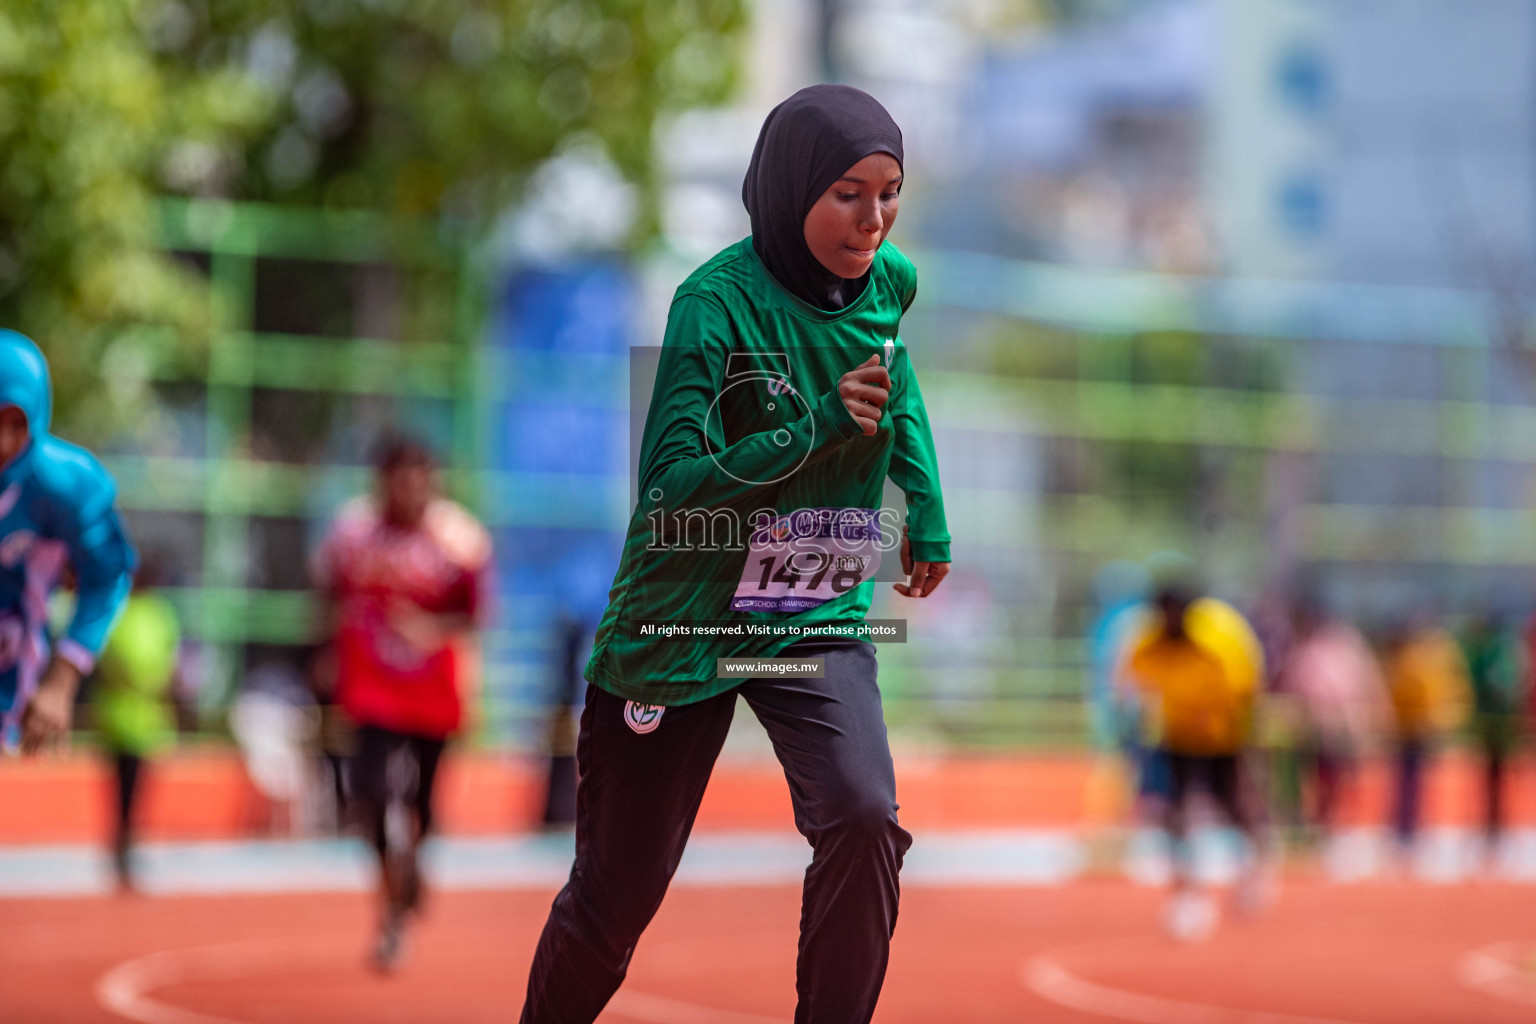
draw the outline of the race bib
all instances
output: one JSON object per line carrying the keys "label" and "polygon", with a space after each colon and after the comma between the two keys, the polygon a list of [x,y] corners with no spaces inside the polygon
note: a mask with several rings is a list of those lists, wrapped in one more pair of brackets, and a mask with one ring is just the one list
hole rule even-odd
{"label": "race bib", "polygon": [[779,517],[753,531],[747,557],[730,608],[737,612],[802,612],[846,593],[874,576],[881,562],[880,531],[876,510],[853,508],[810,508]]}

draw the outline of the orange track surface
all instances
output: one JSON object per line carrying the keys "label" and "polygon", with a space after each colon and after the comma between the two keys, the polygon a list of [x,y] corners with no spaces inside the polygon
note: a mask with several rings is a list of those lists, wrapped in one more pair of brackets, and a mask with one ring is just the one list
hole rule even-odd
{"label": "orange track surface", "polygon": [[[903,821],[918,827],[976,826],[993,827],[1063,824],[1078,820],[1091,764],[1085,757],[911,759],[903,763],[900,787]],[[105,831],[108,810],[107,767],[86,754],[46,760],[0,762],[0,845],[39,842],[95,842]],[[222,752],[174,755],[152,766],[143,798],[142,835],[145,839],[211,839],[250,835],[261,802],[234,754]],[[501,834],[530,828],[541,811],[543,778],[538,764],[504,755],[449,755],[441,778],[439,822],[443,834],[474,835]],[[726,762],[717,766],[697,823],[700,829],[783,828],[792,820],[787,786],[777,764]]]}
{"label": "orange track surface", "polygon": [[[1501,1024],[1530,1018],[1536,1005],[1536,888],[1496,884],[1444,887],[1395,882],[1340,887],[1296,876],[1268,916],[1226,923],[1211,944],[1172,946],[1157,929],[1162,893],[1101,878],[1058,889],[907,887],[879,1021],[883,1024],[1009,1024],[1134,1019],[1150,1024],[1459,1024]],[[253,896],[0,901],[0,1020],[6,1023],[119,1021],[97,990],[107,978],[147,1024],[320,1024],[334,1021],[473,1022],[514,1020],[527,967],[552,891],[437,893],[413,939],[414,953],[401,975],[382,980],[362,968],[373,916],[369,896],[339,893]],[[790,1020],[799,893],[793,886],[675,889],[645,938],[606,1024],[748,1024]],[[917,833],[946,828],[1084,824],[1103,780],[1086,757],[920,758],[898,758],[903,820]],[[85,757],[0,764],[0,842],[98,841],[106,797],[100,765]],[[167,760],[150,795],[151,836],[190,838],[244,834],[251,796],[238,764],[225,754],[198,754]],[[444,783],[449,831],[499,833],[528,822],[538,802],[538,774],[508,759],[461,756]],[[712,783],[699,827],[788,829],[788,797],[776,766],[723,762]],[[1470,822],[1476,809],[1475,765],[1449,757],[1436,773],[1428,795],[1432,821]],[[1514,995],[1475,991],[1461,980],[1468,954],[1498,942],[1511,951]],[[1380,766],[1368,772],[1349,809],[1351,818],[1379,820],[1389,786]],[[1094,1013],[1046,997],[1025,982],[1042,971],[1098,1002]],[[1524,765],[1510,797],[1521,821],[1536,808],[1530,766]],[[1247,1017],[1226,1010],[1289,1015]]]}
{"label": "orange track surface", "polygon": [[[1070,827],[1105,818],[1104,795],[1095,796],[1093,761],[1087,755],[897,757],[898,789],[903,824],[915,829],[952,828]],[[104,834],[108,809],[105,766],[87,754],[52,759],[0,762],[0,845],[45,842],[96,842]],[[174,754],[153,766],[144,795],[142,835],[145,839],[210,839],[253,835],[261,803],[231,751]],[[538,764],[509,756],[450,754],[440,786],[440,828],[445,834],[488,835],[524,830],[535,822],[542,804],[542,779]],[[725,761],[717,766],[698,819],[698,829],[784,829],[791,820],[787,788],[777,764]],[[1443,757],[1428,783],[1425,819],[1431,823],[1468,824],[1476,819],[1479,802],[1476,766],[1463,756]],[[1372,765],[1342,810],[1351,822],[1383,822],[1390,793],[1389,777],[1384,765]],[[1536,774],[1529,763],[1518,764],[1507,806],[1516,823],[1536,821]]]}
{"label": "orange track surface", "polygon": [[[1533,1008],[1464,987],[1456,972],[1466,953],[1501,939],[1536,940],[1536,899],[1529,890],[1494,885],[1451,888],[1390,884],[1344,887],[1299,882],[1264,919],[1227,924],[1212,943],[1177,947],[1156,932],[1159,893],[1101,881],[1058,890],[908,889],[877,1023],[886,1024],[1038,1024],[1114,1019],[1067,1008],[1031,992],[1021,978],[1034,957],[1116,993],[1175,1000],[1169,1023],[1239,1024],[1237,1015],[1211,1015],[1200,1006],[1295,1015],[1361,1024],[1499,1024],[1529,1019]],[[12,901],[0,904],[5,940],[0,946],[0,1000],[7,1023],[121,1021],[102,1007],[93,987],[116,967],[118,980],[141,971],[144,955],[171,950],[157,962],[167,974],[134,990],[160,1008],[198,1013],[164,1021],[314,1024],[331,1021],[484,1023],[513,1020],[550,892],[442,893],[413,937],[413,954],[399,975],[380,979],[362,967],[371,914],[365,896],[337,894],[216,898]],[[799,892],[789,887],[673,891],[638,950],[620,1000],[600,1019],[608,1024],[639,1020],[695,1024],[732,1019],[721,1012],[790,1020]],[[216,958],[178,951],[234,943]],[[1299,1024],[1294,1017],[1265,1017],[1266,1024]],[[647,1014],[625,1014],[638,998]]]}

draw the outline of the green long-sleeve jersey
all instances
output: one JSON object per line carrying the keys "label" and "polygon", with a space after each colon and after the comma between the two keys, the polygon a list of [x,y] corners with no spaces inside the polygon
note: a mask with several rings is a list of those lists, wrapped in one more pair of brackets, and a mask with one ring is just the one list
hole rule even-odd
{"label": "green long-sleeve jersey", "polygon": [[[678,288],[671,306],[641,447],[637,502],[610,597],[585,674],[589,682],[624,698],[647,704],[683,705],[739,686],[740,679],[716,678],[716,657],[770,657],[797,639],[794,635],[726,636],[684,642],[648,635],[647,624],[734,620],[746,623],[790,619],[808,627],[862,622],[869,609],[874,584],[865,562],[874,545],[897,559],[893,517],[878,510],[887,474],[904,492],[914,560],[949,561],[949,543],[931,431],[915,374],[898,334],[901,317],[916,294],[916,270],[889,242],[878,250],[865,290],[848,306],[833,313],[815,309],[781,288],[744,238],[703,264]],[[875,354],[888,367],[893,385],[876,433],[864,435],[836,392],[839,379]],[[774,543],[803,536],[820,536],[793,563],[775,555]]]}

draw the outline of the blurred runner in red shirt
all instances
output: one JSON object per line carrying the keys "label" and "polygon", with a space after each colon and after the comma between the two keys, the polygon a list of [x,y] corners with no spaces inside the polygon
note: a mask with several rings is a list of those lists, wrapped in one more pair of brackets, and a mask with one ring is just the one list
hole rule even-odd
{"label": "blurred runner in red shirt", "polygon": [[388,441],[378,461],[378,492],[344,505],[316,556],[317,587],[330,598],[337,702],[357,728],[357,745],[350,778],[354,811],[380,857],[382,914],[373,962],[383,971],[398,963],[405,920],[419,905],[421,888],[417,851],[432,822],[432,793],[436,769],[447,738],[460,728],[469,643],[477,623],[492,544],[484,527],[460,505],[439,496],[435,460],[427,447],[408,439]]}

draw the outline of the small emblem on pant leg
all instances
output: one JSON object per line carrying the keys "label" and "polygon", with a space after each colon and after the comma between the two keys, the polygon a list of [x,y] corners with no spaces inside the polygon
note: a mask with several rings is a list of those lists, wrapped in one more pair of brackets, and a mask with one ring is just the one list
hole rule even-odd
{"label": "small emblem on pant leg", "polygon": [[627,701],[624,710],[624,719],[629,728],[637,734],[646,734],[655,730],[659,725],[665,710],[664,706],[648,704],[640,704],[633,701]]}

